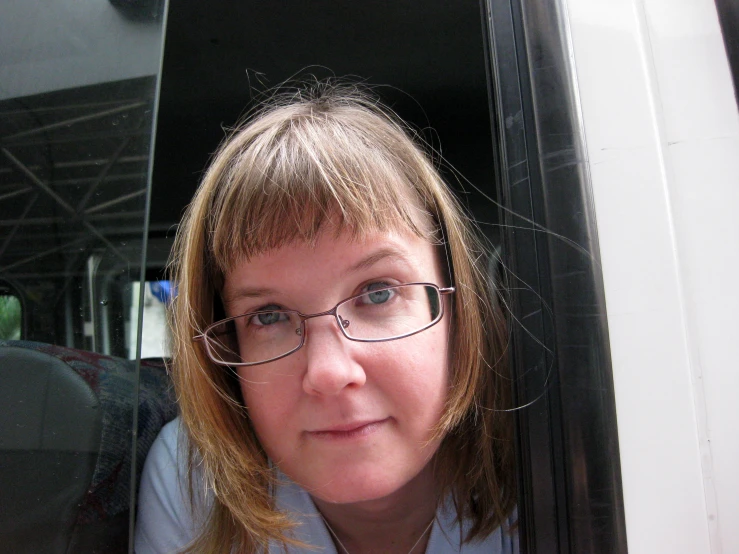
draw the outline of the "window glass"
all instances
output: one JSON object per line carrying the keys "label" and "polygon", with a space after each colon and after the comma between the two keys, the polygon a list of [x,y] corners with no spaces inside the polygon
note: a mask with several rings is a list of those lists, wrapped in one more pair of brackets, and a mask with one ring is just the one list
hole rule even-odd
{"label": "window glass", "polygon": [[[0,530],[5,552],[127,552],[132,477],[132,427],[137,407],[137,340],[130,341],[134,282],[141,280],[153,121],[162,43],[163,2],[110,2],[102,0],[25,0],[0,3],[0,144],[0,281],[13,284],[11,294],[0,288],[0,399],[5,411],[0,423],[0,491]],[[166,380],[155,374],[149,382],[166,390]]]}

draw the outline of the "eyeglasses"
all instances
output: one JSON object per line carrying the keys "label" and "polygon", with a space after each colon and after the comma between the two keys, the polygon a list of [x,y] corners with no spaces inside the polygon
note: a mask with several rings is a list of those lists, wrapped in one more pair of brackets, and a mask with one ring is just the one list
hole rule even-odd
{"label": "eyeglasses", "polygon": [[215,364],[226,366],[251,366],[267,363],[286,357],[304,346],[306,339],[306,320],[322,316],[333,315],[345,339],[361,342],[380,342],[400,339],[422,332],[439,322],[444,314],[444,304],[441,297],[455,292],[453,287],[441,288],[431,283],[410,283],[391,286],[380,286],[343,300],[330,310],[313,314],[303,314],[297,311],[280,309],[265,309],[225,319],[209,325],[202,334],[195,336],[193,340],[203,342],[208,356]]}

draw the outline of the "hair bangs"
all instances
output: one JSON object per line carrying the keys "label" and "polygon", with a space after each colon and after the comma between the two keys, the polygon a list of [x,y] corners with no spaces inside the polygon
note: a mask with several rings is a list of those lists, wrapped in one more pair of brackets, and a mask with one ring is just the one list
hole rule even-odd
{"label": "hair bangs", "polygon": [[[220,195],[215,200],[210,222],[211,251],[215,265],[223,275],[237,262],[296,241],[314,242],[327,229],[338,234],[348,231],[359,241],[371,232],[410,232],[430,239],[437,234],[430,224],[434,210],[413,184],[420,179],[417,153],[389,133],[382,144],[372,143],[366,135],[368,128],[348,124],[338,115],[310,114],[292,117],[276,132],[257,134],[232,162],[224,176]],[[362,112],[369,127],[373,122],[366,112]]]}

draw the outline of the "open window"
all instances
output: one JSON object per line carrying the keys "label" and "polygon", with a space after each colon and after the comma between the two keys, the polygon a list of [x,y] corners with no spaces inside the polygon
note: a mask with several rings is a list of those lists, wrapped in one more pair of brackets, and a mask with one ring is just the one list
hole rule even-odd
{"label": "open window", "polygon": [[[500,252],[501,263],[495,268],[509,301],[518,432],[520,530],[523,552],[626,552],[612,377],[597,239],[587,174],[579,156],[582,139],[566,47],[566,29],[561,2],[467,0],[455,2],[364,2],[337,4],[311,3],[210,2],[206,10],[196,1],[180,1],[170,5],[157,136],[151,228],[154,238],[164,238],[176,222],[212,152],[223,137],[223,126],[233,125],[263,91],[295,75],[338,76],[356,75],[377,87],[376,91],[402,118],[410,122],[442,156],[441,169],[480,224],[492,251]],[[201,86],[191,86],[195,75]]]}
{"label": "open window", "polygon": [[[30,340],[44,345],[42,354],[63,362],[38,358],[41,384],[49,367],[80,376],[80,368],[117,367],[118,398],[126,407],[116,452],[123,492],[108,506],[120,527],[104,546],[107,552],[128,550],[129,497],[136,487],[137,443],[132,442],[136,395],[154,403],[155,425],[175,413],[155,402],[168,391],[162,366],[145,374],[138,369],[139,337],[162,313],[163,303],[148,283],[160,279],[180,216],[226,126],[233,125],[263,91],[294,75],[355,76],[377,86],[377,93],[440,154],[441,169],[484,232],[510,305],[518,433],[520,530],[523,552],[626,552],[607,326],[599,267],[598,243],[587,176],[578,156],[582,138],[566,52],[562,3],[531,0],[394,1],[285,3],[178,0],[168,6],[166,47],[161,75],[164,3],[85,0],[70,3],[29,0],[0,6],[0,20],[12,22],[0,38],[0,278],[15,286],[0,289],[0,341]],[[95,387],[83,388],[73,375],[54,410],[89,392],[88,415],[98,408]],[[41,449],[27,435],[4,435],[5,455]],[[4,401],[22,419],[25,398],[2,387]],[[60,450],[92,453],[111,447],[94,441]],[[1,488],[21,494],[23,485],[13,477]],[[20,542],[17,551],[41,551],[31,535],[25,549]],[[101,423],[90,415],[93,436]],[[157,310],[141,316],[147,302]],[[156,118],[156,155],[151,156]],[[148,260],[141,256],[149,240]]]}

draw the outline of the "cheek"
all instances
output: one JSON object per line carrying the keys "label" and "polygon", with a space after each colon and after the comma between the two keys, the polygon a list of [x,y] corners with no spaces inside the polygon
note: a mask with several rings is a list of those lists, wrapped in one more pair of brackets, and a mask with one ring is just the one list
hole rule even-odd
{"label": "cheek", "polygon": [[[418,355],[420,371],[423,376],[420,384],[424,396],[421,400],[422,403],[427,403],[435,418],[434,425],[438,422],[442,415],[449,393],[449,384],[451,379],[449,350],[447,342],[448,338],[445,332],[433,333],[437,339],[431,341]],[[438,331],[446,330],[443,328]]]}
{"label": "cheek", "polygon": [[282,428],[289,412],[287,408],[291,403],[289,399],[289,387],[281,386],[272,379],[266,380],[264,375],[260,375],[252,369],[243,368],[239,371],[240,385],[243,399],[251,421],[258,435],[262,437],[271,435],[270,430]]}
{"label": "cheek", "polygon": [[416,410],[420,413],[435,414],[439,416],[448,395],[448,387],[450,383],[448,350],[445,333],[429,333],[425,338],[423,333],[407,339],[385,343],[389,347],[378,353],[373,365],[376,369],[377,380],[382,382],[383,389],[393,396],[399,397],[398,403],[409,410]]}

